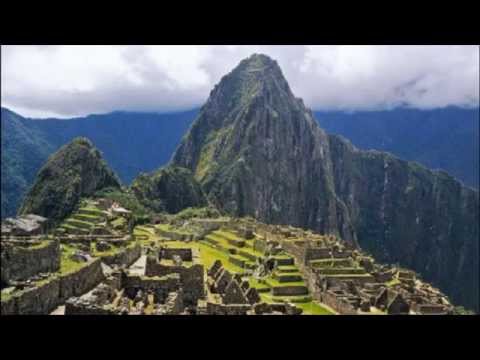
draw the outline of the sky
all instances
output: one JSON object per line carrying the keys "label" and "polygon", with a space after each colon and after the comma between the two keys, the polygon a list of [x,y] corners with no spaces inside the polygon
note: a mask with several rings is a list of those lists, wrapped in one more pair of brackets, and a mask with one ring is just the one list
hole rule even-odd
{"label": "sky", "polygon": [[166,112],[192,109],[203,105],[214,85],[243,59],[254,53],[263,53],[277,60],[295,95],[304,99],[305,104],[313,110],[342,110],[349,111],[390,109],[400,106],[428,109],[449,106],[479,106],[479,46],[473,46],[95,46],[23,46],[1,46],[1,105],[28,117],[57,117],[64,118],[116,111]]}

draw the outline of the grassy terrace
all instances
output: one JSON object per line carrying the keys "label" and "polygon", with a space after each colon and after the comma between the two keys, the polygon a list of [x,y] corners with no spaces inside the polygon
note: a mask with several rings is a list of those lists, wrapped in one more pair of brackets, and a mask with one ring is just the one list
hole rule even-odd
{"label": "grassy terrace", "polygon": [[159,225],[155,225],[155,228],[160,230],[162,231],[173,232],[184,235],[193,235],[192,233],[185,230],[180,229],[172,227],[170,224],[157,224]]}
{"label": "grassy terrace", "polygon": [[86,264],[74,261],[69,257],[74,254],[74,253],[77,249],[74,247],[70,245],[62,245],[61,262],[60,267],[60,271],[58,271],[62,274],[67,274],[78,271],[81,268]]}
{"label": "grassy terrace", "polygon": [[312,260],[309,262],[310,266],[317,268],[321,268],[340,267],[350,267],[353,265],[351,259],[332,258],[330,259],[324,259]]}
{"label": "grassy terrace", "polygon": [[48,239],[44,239],[46,240],[43,240],[37,244],[31,246],[26,249],[35,250],[40,249],[46,247],[52,241]]}
{"label": "grassy terrace", "polygon": [[293,273],[298,273],[299,271],[298,267],[294,265],[287,265],[283,266],[278,266],[276,270],[277,270],[278,273],[286,273],[284,274]]}
{"label": "grassy terrace", "polygon": [[229,260],[229,255],[225,254],[225,253],[211,247],[202,243],[193,243],[200,251],[200,255],[203,263],[206,269],[209,269],[217,259],[222,261],[224,268],[233,273],[237,273],[241,274],[245,271],[242,268],[233,264]]}
{"label": "grassy terrace", "polygon": [[312,302],[304,303],[298,303],[295,305],[302,309],[303,309],[303,314],[308,315],[333,315],[333,313],[321,305],[315,302],[311,301]]}
{"label": "grassy terrace", "polygon": [[127,244],[127,246],[117,246],[112,244],[112,245],[111,249],[102,252],[98,251],[94,245],[93,244],[91,248],[92,252],[92,256],[97,257],[101,257],[114,255],[126,249],[132,248],[133,247],[137,245],[137,241],[132,241]]}
{"label": "grassy terrace", "polygon": [[266,284],[271,287],[276,287],[295,286],[306,286],[305,282],[302,280],[303,281],[289,282],[280,282],[276,279],[272,278],[267,278],[266,280]]}
{"label": "grassy terrace", "polygon": [[333,315],[334,313],[329,310],[325,307],[318,303],[312,300],[311,295],[299,296],[285,296],[279,297],[273,296],[269,293],[265,293],[261,292],[260,296],[262,300],[268,303],[278,303],[285,302],[294,303],[298,307],[302,309],[304,315]]}
{"label": "grassy terrace", "polygon": [[[184,248],[188,247],[197,249],[206,270],[210,268],[216,260],[221,260],[224,267],[232,273],[243,274],[246,268],[254,268],[255,262],[251,259],[263,258],[265,255],[253,249],[253,240],[247,240],[234,233],[224,229],[215,231],[209,234],[204,240],[192,242],[176,241],[166,241],[154,233],[154,229],[143,226],[139,226],[134,229],[134,234],[147,235],[150,241],[161,241],[162,245],[173,248]],[[303,313],[307,315],[323,315],[332,313],[323,306],[312,300],[298,267],[294,265],[294,259],[287,254],[283,253],[275,256],[280,263],[276,270],[274,275],[262,280],[258,280],[252,277],[247,278],[250,286],[257,289],[263,301],[270,303],[288,302],[293,303],[303,309]],[[273,287],[306,287],[306,295],[273,296],[272,291]],[[167,224],[154,225],[156,229],[183,233]],[[297,276],[301,281],[288,281],[288,276]],[[280,282],[279,278],[285,281]]]}

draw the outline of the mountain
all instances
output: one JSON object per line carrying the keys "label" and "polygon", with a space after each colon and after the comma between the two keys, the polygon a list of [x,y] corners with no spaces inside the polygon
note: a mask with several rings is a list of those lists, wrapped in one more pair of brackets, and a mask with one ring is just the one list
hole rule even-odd
{"label": "mountain", "polygon": [[345,206],[335,195],[330,158],[328,151],[328,138],[325,132],[318,127],[310,111],[306,109],[301,100],[294,97],[276,62],[263,55],[254,55],[242,62],[213,89],[207,102],[202,108],[198,117],[173,157],[173,164],[191,169],[202,185],[210,200],[218,207],[236,216],[252,215],[267,223],[288,223],[329,233],[337,233],[341,228],[343,237],[348,241],[355,241]]}
{"label": "mountain", "polygon": [[318,112],[314,113],[321,127],[329,133],[341,135],[348,139],[356,146],[362,149],[373,149],[390,152],[401,158],[418,162],[432,169],[443,169],[469,186],[479,188],[479,108],[471,109],[455,107],[447,107],[438,109],[426,110],[399,108],[386,111],[365,111],[349,113],[343,112]]}
{"label": "mountain", "polygon": [[35,127],[29,126],[22,117],[2,107],[1,112],[1,209],[2,218],[14,215],[24,195],[28,190],[32,183],[38,171],[50,154],[54,152],[55,146],[46,140],[47,136],[44,132]]}
{"label": "mountain", "polygon": [[207,205],[207,201],[199,184],[194,178],[192,173],[188,170],[184,168],[170,166],[161,169],[151,174],[140,174],[133,182],[131,188],[133,193],[143,206],[157,212],[177,213],[183,209],[190,207],[203,207]]}
{"label": "mountain", "polygon": [[120,188],[120,183],[116,175],[110,170],[98,151],[88,139],[82,138],[77,138],[53,154],[39,172],[33,186],[25,198],[19,210],[19,214],[27,214],[31,213],[44,216],[56,221],[61,220],[73,211],[81,197],[87,197],[104,188]]}
{"label": "mountain", "polygon": [[277,63],[265,55],[254,55],[243,61],[216,86],[172,158],[172,165],[189,168],[201,184],[211,203],[234,216],[251,215],[263,222],[294,225],[325,233],[337,234],[347,241],[361,246],[382,261],[396,263],[412,268],[446,292],[456,302],[478,310],[478,218],[478,192],[466,187],[445,172],[429,170],[417,163],[404,161],[388,153],[359,150],[344,138],[328,134],[319,127],[310,110],[306,109],[301,100],[294,97]]}
{"label": "mountain", "polygon": [[[124,184],[129,184],[140,172],[150,172],[168,162],[180,140],[198,114],[198,110],[167,114],[120,112],[69,119],[27,119],[2,107],[1,117],[2,135],[2,199],[1,210],[2,218],[14,215],[23,197],[33,183],[35,176],[42,165],[54,151],[77,136],[84,136],[92,140],[104,155],[106,160],[120,177]],[[403,159],[416,161],[430,168],[445,170],[470,186],[478,187],[478,137],[479,109],[464,109],[451,107],[444,109],[427,110],[397,109],[388,111],[334,112],[314,112],[321,127],[329,133],[343,135],[359,148],[388,151]]]}
{"label": "mountain", "polygon": [[104,155],[105,159],[125,184],[129,184],[139,173],[152,171],[167,163],[179,142],[195,117],[197,110],[167,114],[119,112],[101,115],[91,115],[83,118],[65,119],[27,119],[3,107],[1,113],[2,178],[1,191],[2,198],[1,211],[2,217],[12,216],[16,213],[21,200],[32,184],[39,169],[51,154],[62,146],[77,137],[86,137],[92,141]]}

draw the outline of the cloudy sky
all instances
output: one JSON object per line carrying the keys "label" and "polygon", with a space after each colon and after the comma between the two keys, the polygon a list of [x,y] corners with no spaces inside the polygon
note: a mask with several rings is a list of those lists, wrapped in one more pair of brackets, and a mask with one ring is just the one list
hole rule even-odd
{"label": "cloudy sky", "polygon": [[195,108],[203,104],[214,85],[242,59],[254,53],[264,53],[277,60],[296,96],[302,97],[307,105],[315,110],[347,110],[382,109],[405,105],[418,108],[434,108],[452,105],[465,106],[479,105],[479,48],[475,46],[2,46],[1,67],[2,105],[29,117],[68,117],[119,110],[164,112]]}

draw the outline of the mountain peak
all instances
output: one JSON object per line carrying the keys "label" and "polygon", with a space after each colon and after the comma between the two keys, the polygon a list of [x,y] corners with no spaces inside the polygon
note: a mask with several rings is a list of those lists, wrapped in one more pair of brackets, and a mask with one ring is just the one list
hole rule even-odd
{"label": "mountain peak", "polygon": [[277,108],[282,106],[282,104],[290,104],[296,107],[298,102],[293,95],[287,81],[284,76],[277,62],[266,55],[260,54],[254,54],[249,57],[241,61],[231,72],[224,76],[211,92],[208,100],[202,110],[208,113],[211,121],[216,123],[215,127],[227,125],[236,117],[238,113],[244,111],[252,105],[258,102],[262,102],[269,103],[271,108]]}
{"label": "mountain peak", "polygon": [[239,67],[244,67],[250,70],[260,70],[265,69],[269,67],[274,66],[278,67],[278,66],[277,62],[268,56],[263,54],[255,54],[257,53],[253,54],[249,57],[244,59],[240,62]]}
{"label": "mountain peak", "polygon": [[78,137],[62,147],[52,155],[38,173],[36,180],[30,191],[25,198],[21,208],[18,214],[26,214],[31,213],[48,217],[55,221],[61,220],[73,210],[81,197],[92,195],[97,191],[107,187],[120,188],[120,183],[117,177],[104,161],[101,154],[87,138]]}

